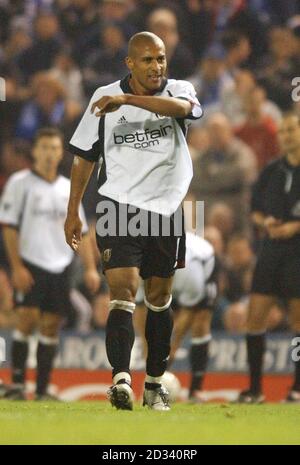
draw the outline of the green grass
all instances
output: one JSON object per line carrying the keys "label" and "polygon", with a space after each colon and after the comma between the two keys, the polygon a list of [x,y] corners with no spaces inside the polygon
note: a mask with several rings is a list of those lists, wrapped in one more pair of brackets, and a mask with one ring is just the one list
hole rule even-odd
{"label": "green grass", "polygon": [[106,402],[45,403],[41,402],[11,402],[0,400],[0,444],[166,444],[300,444],[300,405],[269,404],[252,406],[211,404],[194,406],[183,404],[174,405],[171,412],[156,412],[143,409],[140,405],[136,405],[134,412],[116,411]]}

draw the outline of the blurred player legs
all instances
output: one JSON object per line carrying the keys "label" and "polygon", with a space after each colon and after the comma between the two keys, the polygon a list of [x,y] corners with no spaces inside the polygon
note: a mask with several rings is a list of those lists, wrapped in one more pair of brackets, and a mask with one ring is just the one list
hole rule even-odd
{"label": "blurred player legs", "polygon": [[[191,380],[189,390],[189,398],[191,402],[201,402],[205,400],[201,392],[208,361],[209,343],[211,339],[210,328],[214,303],[217,295],[217,274],[213,249],[207,241],[187,232],[186,239],[186,268],[177,270],[174,277],[173,296],[179,308],[175,313],[174,327],[168,366],[172,365],[177,351],[185,335],[191,330],[190,364],[191,368]],[[147,317],[147,311],[142,303],[143,295],[143,290],[140,285],[137,296],[137,306],[134,318],[135,326],[143,341],[143,349],[145,358],[147,353],[147,342],[144,337],[145,326]]]}

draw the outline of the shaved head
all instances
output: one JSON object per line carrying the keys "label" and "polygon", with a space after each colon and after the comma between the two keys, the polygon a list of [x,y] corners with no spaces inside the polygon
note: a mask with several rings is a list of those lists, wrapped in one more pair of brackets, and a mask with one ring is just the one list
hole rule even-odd
{"label": "shaved head", "polygon": [[143,49],[148,46],[149,47],[153,46],[160,47],[164,49],[165,49],[165,47],[163,41],[156,35],[150,32],[145,31],[136,34],[132,36],[129,42],[128,47],[128,56],[132,58],[134,58],[139,54],[141,53],[141,49]]}
{"label": "shaved head", "polygon": [[156,35],[150,32],[145,31],[136,34],[130,38],[128,49],[128,55],[126,58],[126,64],[130,72],[130,84],[135,93],[139,94],[150,95],[156,92],[161,86],[165,78],[167,66],[165,46],[162,40]]}

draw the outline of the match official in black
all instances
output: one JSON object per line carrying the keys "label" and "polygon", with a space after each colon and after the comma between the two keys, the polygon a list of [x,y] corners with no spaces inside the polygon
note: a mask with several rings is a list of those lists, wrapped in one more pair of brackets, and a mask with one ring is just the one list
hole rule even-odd
{"label": "match official in black", "polygon": [[[262,172],[254,188],[252,200],[252,217],[255,224],[264,231],[265,235],[258,256],[256,267],[254,273],[250,298],[247,326],[247,348],[250,377],[250,385],[248,390],[241,392],[238,401],[245,403],[259,403],[264,401],[261,384],[263,368],[263,360],[265,349],[265,341],[266,321],[271,307],[277,298],[283,299],[288,306],[290,328],[298,339],[298,347],[300,338],[300,120],[296,114],[290,113],[284,116],[279,131],[279,137],[283,155],[269,164]],[[300,361],[295,360],[295,374],[294,381],[285,401],[300,402]]]}

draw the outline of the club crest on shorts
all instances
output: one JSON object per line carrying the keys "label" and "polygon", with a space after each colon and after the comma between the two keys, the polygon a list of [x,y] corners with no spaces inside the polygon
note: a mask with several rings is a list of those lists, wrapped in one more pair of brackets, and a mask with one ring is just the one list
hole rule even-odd
{"label": "club crest on shorts", "polygon": [[104,262],[108,262],[109,261],[111,257],[111,253],[112,249],[105,249],[103,252],[103,260]]}

